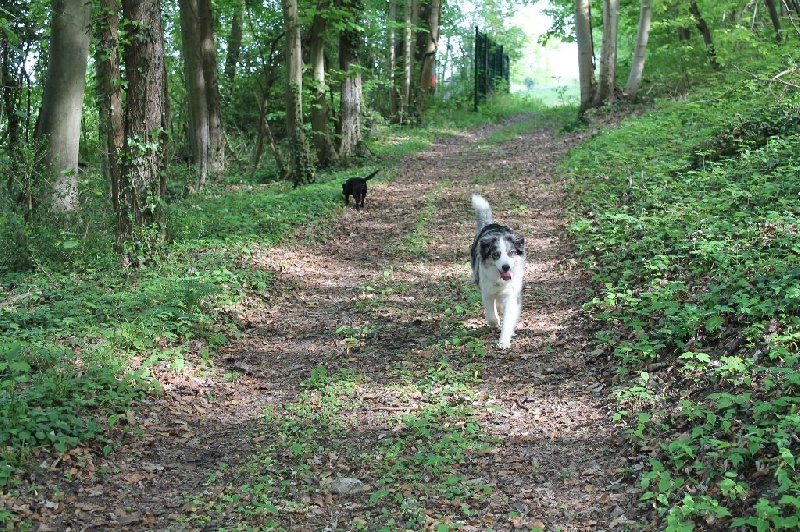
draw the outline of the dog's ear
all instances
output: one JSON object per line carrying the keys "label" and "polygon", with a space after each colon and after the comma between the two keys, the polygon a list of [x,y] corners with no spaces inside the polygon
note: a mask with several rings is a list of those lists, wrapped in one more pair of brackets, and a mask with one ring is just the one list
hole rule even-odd
{"label": "dog's ear", "polygon": [[481,258],[485,259],[492,254],[496,244],[497,238],[493,236],[485,236],[479,240]]}
{"label": "dog's ear", "polygon": [[514,234],[511,240],[514,246],[515,250],[518,254],[525,254],[525,244],[524,237],[518,234]]}

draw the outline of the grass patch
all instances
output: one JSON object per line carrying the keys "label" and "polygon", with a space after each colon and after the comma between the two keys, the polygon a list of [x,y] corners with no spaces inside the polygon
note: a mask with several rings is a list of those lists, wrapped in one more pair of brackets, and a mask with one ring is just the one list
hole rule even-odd
{"label": "grass patch", "polygon": [[[371,529],[375,526],[413,528],[424,526],[428,519],[455,523],[472,515],[471,506],[491,495],[490,487],[459,474],[459,463],[485,451],[495,442],[487,434],[472,408],[474,376],[471,367],[459,372],[442,358],[411,368],[401,365],[395,369],[397,379],[403,383],[379,392],[369,380],[354,372],[346,371],[330,374],[322,366],[314,370],[304,384],[306,390],[293,403],[271,409],[267,412],[264,433],[256,437],[260,451],[243,467],[234,471],[219,470],[209,477],[209,496],[191,498],[186,505],[195,511],[185,518],[188,525],[226,527],[242,521],[280,528],[287,525],[294,514],[310,512],[329,498],[331,486],[338,477],[364,478],[366,508],[346,526],[353,529]],[[377,394],[408,406],[408,412],[386,413],[377,428],[371,428],[362,419],[371,408],[363,399]],[[235,476],[236,483],[227,484]]]}
{"label": "grass patch", "polygon": [[431,193],[425,195],[424,203],[418,211],[415,218],[415,225],[413,230],[404,235],[403,239],[395,245],[396,249],[414,255],[421,255],[425,252],[429,234],[428,226],[430,222],[436,215],[436,203],[440,200],[442,192],[451,185],[449,181],[442,181],[437,183]]}
{"label": "grass patch", "polygon": [[510,117],[539,113],[548,108],[540,100],[524,95],[496,94],[481,105],[478,112],[464,109],[454,109],[445,105],[430,109],[416,127],[393,125],[383,126],[380,134],[372,137],[368,143],[370,150],[380,158],[392,160],[424,150],[436,139],[456,134],[468,129],[489,123],[496,124]]}

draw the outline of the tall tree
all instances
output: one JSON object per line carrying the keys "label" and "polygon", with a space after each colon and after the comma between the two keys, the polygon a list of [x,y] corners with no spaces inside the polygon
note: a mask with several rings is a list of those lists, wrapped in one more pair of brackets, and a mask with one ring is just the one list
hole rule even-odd
{"label": "tall tree", "polygon": [[617,56],[618,22],[619,18],[619,0],[603,0],[603,17],[601,57],[599,82],[593,96],[592,107],[599,107],[605,103],[615,101],[615,87]]}
{"label": "tall tree", "polygon": [[115,213],[119,213],[121,169],[119,156],[124,144],[124,130],[119,51],[119,22],[120,6],[118,0],[99,0],[100,12],[96,20],[96,29],[97,41],[95,49],[96,86],[95,91],[98,104],[102,167],[105,178],[110,187],[112,205]]}
{"label": "tall tree", "polygon": [[215,20],[212,8],[212,0],[198,0],[201,42],[202,63],[206,88],[205,94],[207,102],[209,131],[209,142],[208,151],[210,176],[217,182],[221,182],[225,166],[225,138],[222,120],[221,101],[219,87],[216,42],[214,26]]}
{"label": "tall tree", "polygon": [[282,0],[283,17],[286,34],[285,48],[286,68],[286,123],[289,140],[289,148],[291,160],[291,175],[295,186],[310,183],[315,179],[314,171],[304,130],[302,97],[303,85],[302,81],[303,65],[300,27],[297,0]]}
{"label": "tall tree", "polygon": [[404,0],[404,7],[403,31],[402,52],[402,76],[400,82],[400,97],[399,122],[402,124],[407,118],[411,104],[412,78],[414,58],[413,35],[413,29],[416,25],[418,14],[418,4],[417,0]]}
{"label": "tall tree", "polygon": [[140,228],[156,229],[150,238],[137,238],[135,251],[139,257],[148,258],[153,238],[160,239],[163,235],[163,204],[166,192],[165,163],[164,155],[167,151],[167,125],[166,73],[161,10],[159,0],[122,0],[123,19],[127,22],[125,29],[129,42],[125,48],[124,59],[127,86],[125,112],[125,129],[124,162],[120,193],[120,209],[118,215],[118,243],[130,241]]}
{"label": "tall tree", "polygon": [[227,50],[225,66],[225,75],[232,84],[236,75],[237,66],[241,55],[241,51],[243,36],[243,27],[245,8],[245,0],[235,0],[234,5],[234,11],[231,21],[231,28],[227,44]]}
{"label": "tall tree", "polygon": [[397,82],[398,54],[397,21],[397,0],[389,0],[387,16],[389,25],[387,34],[388,50],[389,54],[388,61],[390,104],[389,108],[392,115],[397,115],[400,106],[399,93]]}
{"label": "tall tree", "polygon": [[630,101],[635,101],[643,79],[646,52],[651,24],[652,12],[652,0],[641,0],[640,14],[629,76],[623,91],[624,97]]}
{"label": "tall tree", "polygon": [[54,210],[65,212],[74,210],[78,205],[78,155],[87,62],[90,40],[89,31],[91,3],[84,0],[52,0],[52,22],[47,72],[36,136],[44,140],[46,147],[45,161],[48,174],[54,177],[53,194],[50,204]]}
{"label": "tall tree", "polygon": [[775,31],[776,37],[776,42],[781,42],[782,38],[779,12],[776,4],[774,0],[765,0],[765,1],[773,27]]}
{"label": "tall tree", "polygon": [[192,161],[196,170],[196,181],[192,188],[199,189],[203,187],[208,177],[209,116],[205,94],[207,88],[202,63],[201,43],[198,0],[179,0],[181,36],[184,65],[184,79],[186,85],[189,123],[188,136]]}
{"label": "tall tree", "polygon": [[582,114],[592,106],[596,84],[594,70],[594,56],[591,19],[591,0],[574,0],[575,10],[575,30],[578,52],[578,64],[580,95],[580,101],[579,112]]}
{"label": "tall tree", "polygon": [[310,31],[309,48],[310,60],[313,76],[314,103],[311,107],[312,143],[315,149],[318,164],[322,167],[327,167],[337,162],[338,157],[329,133],[330,111],[328,104],[328,85],[326,77],[325,44],[326,30],[328,25],[326,13],[330,10],[330,0],[319,0]]}
{"label": "tall tree", "polygon": [[421,35],[420,73],[418,83],[419,90],[416,105],[416,111],[419,116],[426,110],[428,96],[432,89],[436,54],[438,50],[438,45],[442,4],[442,0],[427,0],[422,6],[420,14],[424,28]]}
{"label": "tall tree", "polygon": [[346,14],[348,20],[340,34],[339,43],[339,66],[343,76],[341,91],[338,131],[340,136],[339,151],[339,159],[346,161],[351,157],[361,154],[363,148],[363,135],[361,129],[362,95],[362,79],[359,67],[359,58],[360,44],[362,36],[360,30],[360,14],[363,9],[362,0],[340,0],[340,7]]}
{"label": "tall tree", "polygon": [[224,139],[220,114],[219,91],[217,77],[216,49],[213,31],[213,19],[210,0],[180,0],[181,35],[183,52],[189,116],[189,140],[194,164],[197,170],[196,189],[202,188],[210,175],[216,179],[220,177],[223,169]]}
{"label": "tall tree", "polygon": [[702,14],[697,4],[697,0],[690,0],[690,12],[694,18],[695,24],[703,39],[706,48],[706,52],[711,66],[715,69],[719,69],[719,64],[717,60],[716,52],[710,28]]}

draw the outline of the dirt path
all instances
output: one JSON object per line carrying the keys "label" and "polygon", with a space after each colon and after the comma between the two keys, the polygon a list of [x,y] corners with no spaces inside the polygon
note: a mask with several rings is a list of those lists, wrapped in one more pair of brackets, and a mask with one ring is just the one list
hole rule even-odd
{"label": "dirt path", "polygon": [[[475,223],[468,196],[477,191],[491,202],[497,221],[514,227],[526,236],[528,255],[523,313],[510,351],[494,349],[496,337],[473,307],[454,321],[487,342],[474,406],[488,432],[499,439],[490,452],[463,463],[461,473],[491,487],[491,497],[463,529],[623,530],[644,519],[636,506],[636,491],[623,481],[626,457],[620,430],[611,423],[607,364],[590,351],[591,326],[580,311],[588,283],[575,266],[564,226],[562,186],[552,178],[564,152],[581,140],[581,133],[559,138],[546,127],[486,149],[477,142],[505,125],[483,128],[439,143],[387,171],[396,175],[391,182],[372,181],[364,212],[346,208],[334,228],[300,230],[296,242],[277,249],[265,249],[246,259],[254,265],[278,272],[274,291],[240,316],[249,325],[240,340],[225,348],[220,371],[186,377],[165,377],[165,395],[149,401],[130,416],[129,430],[108,458],[77,452],[49,470],[70,475],[53,483],[42,476],[36,481],[48,487],[33,500],[17,500],[20,513],[41,522],[41,530],[146,529],[183,530],[182,516],[203,511],[186,501],[193,496],[214,497],[222,488],[211,477],[245,462],[270,432],[263,419],[264,408],[293,401],[314,368],[357,370],[377,389],[391,385],[391,368],[430,357],[432,348],[454,334],[452,311],[473,291],[466,263]],[[313,511],[295,514],[279,524],[289,530],[350,530],[353,516],[363,514],[368,494],[353,498],[306,501]],[[391,393],[366,394],[357,413],[361,429],[349,444],[353,448],[373,446],[387,430],[387,414],[400,409]],[[218,376],[235,370],[241,377],[227,381]],[[347,339],[341,328],[360,332]],[[205,529],[199,520],[187,528]],[[208,530],[221,526],[211,520]],[[380,304],[370,304],[379,293]]]}

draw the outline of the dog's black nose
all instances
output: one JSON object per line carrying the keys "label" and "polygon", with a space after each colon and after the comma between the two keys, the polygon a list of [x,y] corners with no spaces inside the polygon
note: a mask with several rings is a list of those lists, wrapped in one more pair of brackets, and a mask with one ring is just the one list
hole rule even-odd
{"label": "dog's black nose", "polygon": [[510,265],[506,264],[505,263],[502,267],[502,271],[506,272],[506,271],[510,270]]}

